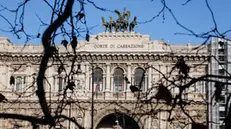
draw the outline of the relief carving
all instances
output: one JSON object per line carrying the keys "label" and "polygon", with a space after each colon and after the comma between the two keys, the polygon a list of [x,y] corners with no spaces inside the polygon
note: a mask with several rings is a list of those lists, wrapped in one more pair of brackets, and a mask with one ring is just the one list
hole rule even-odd
{"label": "relief carving", "polygon": [[14,64],[9,67],[11,68],[10,71],[15,72],[25,72],[27,68],[27,65],[23,64]]}

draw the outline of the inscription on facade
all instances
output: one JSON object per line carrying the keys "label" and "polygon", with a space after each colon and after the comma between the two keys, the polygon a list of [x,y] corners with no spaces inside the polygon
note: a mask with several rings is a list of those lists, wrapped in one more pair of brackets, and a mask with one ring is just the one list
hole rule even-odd
{"label": "inscription on facade", "polygon": [[93,46],[95,47],[93,48],[97,48],[95,49],[100,48],[144,48],[144,45],[142,44],[97,44]]}

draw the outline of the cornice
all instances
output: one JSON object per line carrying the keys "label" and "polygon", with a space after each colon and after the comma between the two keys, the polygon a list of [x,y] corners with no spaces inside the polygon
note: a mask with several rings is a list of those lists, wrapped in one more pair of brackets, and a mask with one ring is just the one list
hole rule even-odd
{"label": "cornice", "polygon": [[150,40],[150,36],[148,35],[141,35],[140,33],[132,32],[104,32],[100,33],[96,35],[91,35],[91,40],[129,40],[127,39],[132,40],[145,40],[149,41]]}
{"label": "cornice", "polygon": [[[176,60],[180,57],[184,57],[185,61],[208,61],[209,55],[205,53],[203,54],[196,54],[192,53],[188,54],[178,54],[164,53],[156,52],[150,53],[138,52],[132,53],[124,52],[119,53],[109,52],[105,53],[101,52],[102,53],[97,52],[94,52],[90,53],[79,53],[77,59],[84,61],[94,60],[107,61],[130,61],[132,60],[137,61],[135,60],[142,61],[140,60],[147,61],[160,61],[171,62],[178,61]],[[41,53],[39,54],[15,53],[11,53],[7,52],[9,53],[0,53],[0,60],[5,61],[25,61],[23,62],[31,61],[36,62],[41,60],[42,55]],[[60,53],[60,58],[71,60],[73,56],[74,55],[64,53]]]}
{"label": "cornice", "polygon": [[[95,105],[100,106],[98,105],[110,104],[114,105],[118,104],[131,105],[138,104],[137,106],[145,104],[150,105],[150,104],[153,105],[157,104],[159,105],[163,105],[161,104],[165,105],[165,102],[160,101],[157,103],[156,101],[152,101],[148,103],[144,102],[146,101],[129,100],[114,100],[116,99],[110,100],[100,100],[95,99],[94,102]],[[32,105],[30,104],[35,105],[39,105],[39,104],[38,100],[30,100],[24,99],[26,100],[18,100],[16,103],[15,100],[10,100],[6,102],[2,102],[6,104],[5,105],[14,103],[15,104],[23,105],[27,104]],[[202,110],[206,109],[206,104],[194,103],[196,104],[192,104],[186,107],[185,106],[185,110],[191,110],[193,109]],[[79,100],[74,100],[71,102],[69,103],[76,103],[84,105],[91,104],[91,100],[89,99],[77,99]],[[57,101],[53,100],[52,99],[51,104],[57,104],[61,102],[59,101]]]}

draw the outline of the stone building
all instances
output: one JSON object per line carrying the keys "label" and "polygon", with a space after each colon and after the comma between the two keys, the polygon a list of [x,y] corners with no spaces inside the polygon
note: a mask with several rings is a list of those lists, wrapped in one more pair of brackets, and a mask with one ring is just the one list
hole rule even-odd
{"label": "stone building", "polygon": [[[87,129],[91,128],[91,117],[92,91],[95,91],[94,98],[94,129],[111,129],[115,128],[138,129],[177,129],[182,127],[181,122],[173,124],[167,121],[168,112],[159,112],[153,113],[152,105],[162,109],[168,109],[169,107],[162,103],[157,105],[156,101],[152,101],[148,104],[137,101],[137,96],[142,96],[147,95],[147,98],[156,93],[155,90],[150,90],[159,79],[164,76],[159,73],[168,74],[175,64],[178,57],[183,57],[186,62],[191,66],[198,66],[197,68],[191,67],[190,76],[197,77],[206,74],[207,69],[208,53],[206,46],[198,51],[192,49],[199,45],[187,44],[169,44],[162,40],[151,40],[149,36],[133,32],[122,32],[112,33],[106,32],[95,35],[91,35],[90,42],[84,41],[79,41],[77,52],[78,54],[77,64],[80,70],[79,74],[74,78],[76,86],[75,91],[69,95],[75,96],[71,103],[64,108],[63,114],[73,117],[82,125]],[[20,114],[39,116],[41,115],[41,110],[35,92],[37,87],[33,85],[33,80],[37,74],[43,50],[43,46],[39,44],[14,44],[4,37],[0,37],[0,76],[1,80],[0,87],[0,91],[9,101],[2,103],[0,109],[1,113],[22,113]],[[60,101],[59,95],[65,86],[65,79],[61,76],[57,74],[58,68],[58,62],[57,65],[53,65],[46,70],[46,79],[44,83],[47,95],[47,101],[51,104],[51,108],[55,109]],[[206,93],[205,83],[202,82],[188,89],[188,93],[184,97],[190,100],[198,101],[202,101]],[[207,106],[203,104],[195,104],[187,107],[187,113],[200,117],[196,120],[202,123],[206,122],[206,114]],[[16,127],[23,128],[32,128],[30,123],[18,120],[8,119],[1,119],[0,123],[1,129],[7,129]],[[57,45],[61,59],[65,61],[66,68],[70,67],[70,60],[67,51],[71,52],[71,45],[67,49],[62,45]],[[130,86],[139,84],[143,74],[145,75],[141,85],[141,94],[131,92]],[[179,112],[181,108],[176,108],[175,116],[177,116],[184,121],[190,121],[186,117]],[[65,128],[76,129],[74,123],[64,122]],[[179,92],[178,88],[170,88],[172,94]],[[9,83],[12,77],[14,78],[14,83]],[[190,124],[184,127],[190,129]],[[40,128],[47,128],[45,125]],[[94,84],[94,89],[91,88]]]}
{"label": "stone building", "polygon": [[[230,54],[231,48],[230,46],[231,42],[228,40],[226,40],[218,38],[214,38],[211,40],[210,47],[210,53],[211,59],[209,63],[209,74],[216,75],[226,76],[230,76],[231,70],[231,58]],[[208,88],[208,99],[210,104],[209,107],[209,121],[214,121],[209,124],[209,128],[211,129],[215,129],[219,128],[222,129],[226,127],[224,127],[225,113],[226,104],[228,101],[228,94],[230,94],[230,86],[229,88],[227,84],[221,94],[221,101],[219,102],[214,101],[213,97],[216,89],[214,86],[215,84],[214,82],[210,82]],[[229,83],[231,82],[227,79],[218,79],[217,77],[217,81],[220,81],[225,83]]]}

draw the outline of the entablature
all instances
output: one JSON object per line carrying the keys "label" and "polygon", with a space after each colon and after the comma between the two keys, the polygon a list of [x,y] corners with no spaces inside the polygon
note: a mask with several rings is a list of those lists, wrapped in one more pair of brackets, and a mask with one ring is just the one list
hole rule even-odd
{"label": "entablature", "polygon": [[[204,61],[208,61],[209,56],[206,54],[181,54],[161,53],[139,53],[141,52],[133,53],[127,53],[123,52],[125,53],[81,53],[77,54],[77,60],[82,61],[96,61],[94,60],[103,61],[149,61],[155,61],[172,62],[176,62],[179,57],[184,57],[184,60],[187,61],[197,61],[199,62]],[[12,61],[12,62],[16,61],[31,62],[29,61],[36,62],[37,62],[41,60],[42,56],[42,54],[35,54],[17,53],[19,54],[13,53],[0,53],[0,60],[5,61]],[[74,55],[64,53],[60,53],[59,58],[65,60],[72,60],[73,56]]]}

